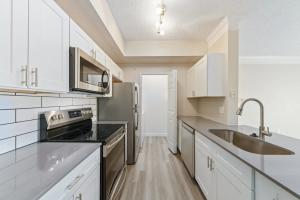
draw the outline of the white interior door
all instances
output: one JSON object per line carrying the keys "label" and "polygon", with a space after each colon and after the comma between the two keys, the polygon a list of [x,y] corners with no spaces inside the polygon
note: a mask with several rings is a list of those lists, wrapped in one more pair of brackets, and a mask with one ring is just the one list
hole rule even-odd
{"label": "white interior door", "polygon": [[168,147],[173,153],[177,153],[177,72],[176,70],[172,70],[169,74],[168,79]]}

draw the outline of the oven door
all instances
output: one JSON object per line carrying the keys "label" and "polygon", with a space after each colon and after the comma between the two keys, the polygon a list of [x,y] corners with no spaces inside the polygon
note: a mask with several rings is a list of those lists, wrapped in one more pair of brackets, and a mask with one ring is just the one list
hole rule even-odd
{"label": "oven door", "polygon": [[125,145],[126,147],[125,140],[125,129],[121,129],[121,134],[118,134],[114,140],[103,146],[103,175],[102,175],[104,179],[102,194],[103,200],[112,200],[116,199],[122,188],[125,180],[126,174]]}
{"label": "oven door", "polygon": [[70,89],[77,91],[85,91],[103,94],[109,93],[109,71],[92,57],[87,54],[83,51],[78,48],[70,47]]}

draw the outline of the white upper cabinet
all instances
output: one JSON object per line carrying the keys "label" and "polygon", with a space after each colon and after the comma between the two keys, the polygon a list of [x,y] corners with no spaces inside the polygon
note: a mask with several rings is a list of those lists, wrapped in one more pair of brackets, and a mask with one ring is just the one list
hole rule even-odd
{"label": "white upper cabinet", "polygon": [[27,1],[23,0],[4,0],[0,2],[0,9],[1,13],[0,24],[2,28],[0,32],[0,51],[1,56],[0,61],[0,87],[6,89],[18,89],[34,91],[53,92],[64,92],[68,91],[69,45],[69,34],[68,17],[56,3],[52,0],[38,0],[40,1],[31,0]]}
{"label": "white upper cabinet", "polygon": [[82,30],[74,21],[70,19],[70,46],[73,47],[77,47],[79,48],[95,59],[101,64],[104,66],[106,65],[106,55],[102,49]]}
{"label": "white upper cabinet", "polygon": [[122,81],[120,82],[124,81],[124,73],[123,71],[111,58],[107,57],[106,62],[107,67],[111,70],[112,75],[115,80],[120,81]]}
{"label": "white upper cabinet", "polygon": [[0,23],[1,28],[0,35],[0,88],[27,88],[26,81],[27,76],[26,69],[27,64],[28,32],[28,2],[23,0],[0,0],[0,14],[1,12]]}
{"label": "white upper cabinet", "polygon": [[94,43],[93,42],[89,36],[72,20],[70,18],[70,46],[73,47],[77,47],[84,51],[88,54],[93,57],[95,57]]}
{"label": "white upper cabinet", "polygon": [[29,86],[43,91],[68,92],[68,84],[69,52],[69,17],[53,0],[29,0],[29,73],[31,77],[29,81]]}
{"label": "white upper cabinet", "polygon": [[187,78],[187,98],[198,97],[212,97],[225,96],[225,58],[224,54],[218,53],[212,53],[206,55],[198,62],[192,67],[188,70],[186,80]]}
{"label": "white upper cabinet", "polygon": [[94,54],[96,60],[101,64],[104,66],[106,66],[106,60],[107,56],[106,55],[101,48],[96,45],[95,44],[94,52],[95,56]]}

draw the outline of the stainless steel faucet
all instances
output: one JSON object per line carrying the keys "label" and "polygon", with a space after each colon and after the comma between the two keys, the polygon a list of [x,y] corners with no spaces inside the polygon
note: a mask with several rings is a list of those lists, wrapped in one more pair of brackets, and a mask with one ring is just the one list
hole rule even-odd
{"label": "stainless steel faucet", "polygon": [[245,100],[244,100],[238,109],[236,113],[236,114],[241,116],[242,114],[243,108],[246,103],[250,101],[253,101],[259,104],[260,108],[260,119],[259,134],[259,138],[263,140],[265,139],[265,136],[271,136],[272,134],[269,130],[269,128],[264,126],[264,107],[262,103],[262,102],[257,99],[253,98],[249,98]]}

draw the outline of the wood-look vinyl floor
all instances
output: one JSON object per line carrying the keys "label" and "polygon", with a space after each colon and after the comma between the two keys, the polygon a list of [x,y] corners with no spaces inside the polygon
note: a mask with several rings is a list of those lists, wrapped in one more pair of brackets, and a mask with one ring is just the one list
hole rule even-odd
{"label": "wood-look vinyl floor", "polygon": [[204,200],[204,199],[198,187],[190,177],[178,155],[174,155],[168,150],[166,137],[146,137],[137,162],[135,165],[128,166],[127,178],[121,196],[121,200]]}

